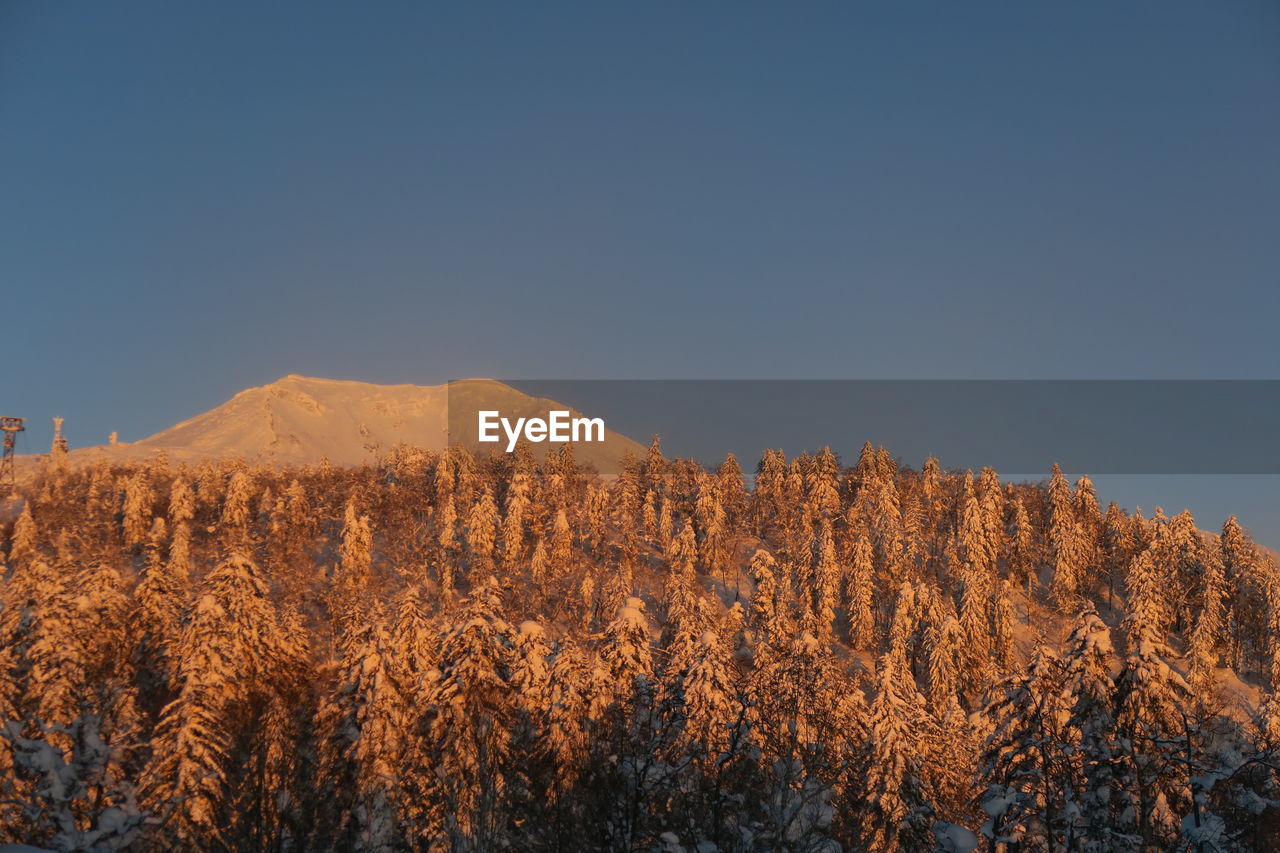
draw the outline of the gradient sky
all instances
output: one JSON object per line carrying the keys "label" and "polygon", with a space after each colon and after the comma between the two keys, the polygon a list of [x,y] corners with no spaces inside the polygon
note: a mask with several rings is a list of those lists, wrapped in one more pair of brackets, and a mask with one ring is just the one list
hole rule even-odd
{"label": "gradient sky", "polygon": [[345,4],[3,3],[0,7],[0,252],[9,363],[0,409],[33,419],[26,450],[47,448],[49,415],[65,415],[72,446],[141,437],[287,373],[428,385],[459,376],[588,378],[1280,378],[1274,331],[1280,288],[1280,6],[1271,0],[1218,2],[702,4]]}

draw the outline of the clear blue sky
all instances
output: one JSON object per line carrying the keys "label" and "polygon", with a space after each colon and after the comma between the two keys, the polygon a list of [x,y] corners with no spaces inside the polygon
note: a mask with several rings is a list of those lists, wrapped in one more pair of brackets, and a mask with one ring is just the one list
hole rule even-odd
{"label": "clear blue sky", "polygon": [[1273,0],[1215,2],[703,4],[343,4],[5,3],[0,6],[0,250],[8,365],[0,409],[34,419],[28,449],[45,449],[48,415],[65,414],[72,445],[141,437],[285,373],[428,384],[454,377],[1155,378],[1280,377],[1275,321],[1280,295],[1280,7]]}

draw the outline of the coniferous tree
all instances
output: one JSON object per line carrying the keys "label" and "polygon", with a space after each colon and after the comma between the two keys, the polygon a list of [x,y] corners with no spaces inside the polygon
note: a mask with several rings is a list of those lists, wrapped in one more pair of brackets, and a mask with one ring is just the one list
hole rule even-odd
{"label": "coniferous tree", "polygon": [[234,549],[247,550],[249,545],[247,538],[252,517],[251,506],[254,488],[252,478],[245,470],[237,470],[230,479],[224,500],[220,527],[228,548]]}
{"label": "coniferous tree", "polygon": [[168,700],[168,688],[178,671],[177,642],[181,633],[182,618],[188,604],[188,555],[184,552],[187,533],[186,522],[179,522],[171,546],[171,553],[176,546],[178,553],[166,559],[164,551],[166,531],[163,519],[156,517],[147,549],[146,566],[134,592],[138,608],[139,635],[136,654],[145,692]]}
{"label": "coniferous tree", "polygon": [[1023,501],[1017,500],[1014,504],[1012,527],[1009,537],[1009,572],[1011,578],[1025,586],[1028,600],[1031,600],[1032,586],[1036,579],[1039,568],[1039,560],[1036,546],[1035,533]]}
{"label": "coniferous tree", "polygon": [[175,525],[184,522],[191,522],[195,516],[195,496],[186,478],[179,476],[174,479],[170,488],[168,507],[168,519],[170,524]]}
{"label": "coniferous tree", "polygon": [[1115,719],[1119,742],[1117,790],[1122,798],[1120,811],[1124,817],[1118,830],[1136,834],[1144,844],[1165,845],[1172,843],[1178,831],[1179,817],[1186,805],[1185,772],[1179,765],[1180,739],[1184,725],[1182,714],[1190,697],[1190,688],[1167,663],[1172,656],[1162,634],[1140,609],[1130,614],[1125,625],[1128,652],[1117,680]]}
{"label": "coniferous tree", "polygon": [[373,851],[389,851],[398,847],[399,830],[393,788],[398,774],[404,733],[411,729],[411,722],[405,715],[406,705],[389,670],[393,644],[379,613],[373,613],[348,625],[348,634],[341,639],[342,668],[333,698],[321,712],[325,751],[321,765],[323,776],[334,787],[330,794],[344,806],[328,815],[338,822],[328,832],[335,845]]}
{"label": "coniferous tree", "polygon": [[244,713],[262,702],[291,658],[277,615],[269,597],[267,585],[258,567],[243,555],[233,554],[209,574],[189,611],[178,646],[177,696],[163,711],[152,745],[152,760],[143,777],[153,813],[162,815],[166,837],[183,846],[210,840],[229,844],[233,821],[228,811],[235,796],[233,766],[238,730],[245,720]]}
{"label": "coniferous tree", "polygon": [[141,545],[145,542],[150,528],[152,516],[153,492],[145,469],[140,469],[127,481],[124,492],[123,513],[123,535],[126,546],[133,547]]}
{"label": "coniferous tree", "polygon": [[[457,526],[457,517],[452,493],[446,493],[441,504],[436,508],[436,539],[437,547],[436,556],[437,578],[442,593],[447,596],[454,594],[455,582],[455,562],[458,549]],[[449,466],[443,464],[444,472],[450,471]],[[439,484],[441,476],[438,472],[437,477]]]}
{"label": "coniferous tree", "polygon": [[984,711],[992,728],[984,747],[979,779],[987,785],[982,804],[989,818],[981,830],[995,845],[1018,845],[1019,849],[1042,850],[1053,849],[1061,844],[1067,819],[1063,793],[1069,789],[1071,775],[1067,760],[1059,746],[1063,741],[1062,723],[1068,712],[1062,691],[1063,677],[1061,660],[1042,643],[1036,647],[1024,671],[1008,677],[994,686],[995,697]]}
{"label": "coniferous tree", "polygon": [[1112,607],[1116,590],[1122,585],[1129,566],[1139,550],[1139,543],[1133,520],[1129,518],[1114,501],[1109,504],[1102,521],[1101,542],[1101,571],[1107,585],[1107,597],[1108,607]]}
{"label": "coniferous tree", "polygon": [[880,660],[875,685],[875,695],[868,712],[862,795],[866,805],[860,836],[867,849],[889,851],[926,849],[933,810],[926,798],[919,752],[912,746],[920,740],[929,721],[919,712],[924,702],[917,691],[902,648],[894,646]]}
{"label": "coniferous tree", "polygon": [[875,627],[873,606],[874,586],[874,575],[873,556],[871,546],[865,537],[859,536],[855,542],[849,576],[847,596],[848,602],[850,643],[856,648],[870,648],[873,644]]}
{"label": "coniferous tree", "polygon": [[1073,500],[1079,540],[1077,546],[1079,550],[1082,567],[1082,581],[1090,585],[1097,577],[1101,569],[1104,554],[1102,536],[1102,515],[1099,508],[1096,490],[1090,478],[1083,474],[1076,482],[1073,494]]}
{"label": "coniferous tree", "polygon": [[[849,799],[858,802],[857,792],[852,790],[858,770],[858,750],[866,720],[860,692],[836,671],[828,651],[810,634],[803,632],[789,641],[778,644],[753,672],[749,689],[751,745],[758,751],[760,782],[758,841],[767,845],[765,849],[785,849],[789,846],[816,849],[830,845],[836,830],[832,805],[838,796],[840,782],[850,790]],[[852,815],[852,806],[842,810]]]}
{"label": "coniferous tree", "polygon": [[30,503],[24,503],[23,508],[14,525],[9,553],[8,562],[15,570],[26,567],[38,559],[38,529],[31,511]]}
{"label": "coniferous tree", "polygon": [[497,507],[488,488],[484,488],[481,492],[480,498],[473,506],[467,518],[467,543],[473,562],[473,571],[488,573],[494,566],[494,555],[497,545],[497,537],[499,517]]}
{"label": "coniferous tree", "polygon": [[754,585],[751,601],[751,621],[755,628],[762,636],[763,643],[775,643],[790,634],[789,627],[786,617],[786,604],[778,584],[775,560],[766,550],[759,549],[752,558],[749,569]]}
{"label": "coniferous tree", "polygon": [[554,578],[561,578],[571,570],[573,558],[573,539],[567,516],[564,510],[560,509],[556,513],[552,527],[548,554],[549,570]]}
{"label": "coniferous tree", "polygon": [[434,794],[440,803],[445,817],[443,833],[452,850],[488,850],[503,845],[507,826],[508,780],[513,716],[516,708],[509,677],[512,659],[512,628],[502,617],[498,583],[493,577],[477,584],[441,643],[440,674],[429,702],[432,716],[427,726],[431,752],[440,769]]}
{"label": "coniferous tree", "polygon": [[1223,643],[1227,619],[1226,606],[1228,595],[1227,583],[1224,574],[1221,554],[1215,551],[1205,555],[1200,588],[1200,602],[1194,613],[1195,622],[1192,628],[1188,651],[1191,665],[1190,674],[1191,683],[1195,685],[1199,695],[1204,696],[1214,691],[1213,675]]}
{"label": "coniferous tree", "polygon": [[836,552],[833,532],[830,520],[824,517],[814,548],[813,583],[813,609],[819,636],[826,638],[831,636],[836,616],[836,607],[838,602],[840,581],[843,571],[837,564]]}
{"label": "coniferous tree", "polygon": [[964,645],[970,666],[979,667],[987,661],[992,644],[992,631],[989,617],[995,582],[994,561],[995,545],[989,539],[989,530],[970,477],[966,474],[962,496],[961,518],[957,552],[961,560],[958,570],[961,589],[960,623],[964,637]]}
{"label": "coniferous tree", "polygon": [[360,513],[356,500],[353,495],[346,504],[341,535],[340,560],[340,572],[357,589],[367,584],[373,561],[372,549],[373,539],[369,517]]}
{"label": "coniferous tree", "polygon": [[929,629],[927,640],[927,692],[930,705],[935,715],[942,716],[950,710],[952,703],[957,701],[957,694],[960,684],[960,665],[964,655],[962,630],[957,620],[948,615],[940,624]]}
{"label": "coniferous tree", "polygon": [[1054,463],[1048,489],[1049,509],[1048,549],[1052,576],[1051,588],[1061,610],[1070,610],[1074,605],[1084,580],[1086,559],[1082,545],[1082,535],[1075,506],[1066,480],[1059,466]]}
{"label": "coniferous tree", "polygon": [[1064,698],[1069,709],[1067,743],[1076,747],[1078,766],[1074,768],[1074,787],[1071,793],[1075,806],[1075,817],[1067,822],[1068,846],[1077,845],[1083,850],[1104,851],[1124,846],[1129,839],[1116,831],[1119,805],[1115,793],[1119,745],[1116,741],[1112,699],[1114,688],[1111,672],[1113,652],[1109,630],[1093,609],[1080,613],[1067,642],[1067,649],[1062,661]]}
{"label": "coniferous tree", "polygon": [[1246,534],[1236,517],[1231,515],[1223,525],[1219,541],[1223,577],[1227,588],[1226,612],[1225,617],[1232,665],[1243,670],[1251,657],[1258,671],[1263,671],[1262,662],[1269,650],[1267,617],[1269,584],[1265,565],[1255,545]]}

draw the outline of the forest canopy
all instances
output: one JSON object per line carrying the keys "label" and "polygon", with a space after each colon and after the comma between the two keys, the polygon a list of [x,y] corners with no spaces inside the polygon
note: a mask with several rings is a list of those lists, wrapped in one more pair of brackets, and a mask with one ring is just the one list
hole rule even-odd
{"label": "forest canopy", "polygon": [[933,458],[916,471],[869,444],[849,467],[828,450],[792,458],[767,450],[749,478],[732,454],[714,468],[664,456],[656,439],[645,457],[628,456],[619,475],[604,478],[576,464],[571,446],[537,460],[526,451],[478,458],[456,447],[437,454],[402,446],[364,467],[252,467],[240,462],[95,464],[73,470],[55,460],[23,485],[6,528],[0,604],[0,840],[64,850],[612,850],[692,851],[1274,849],[1280,838],[1279,572],[1234,517],[1207,535],[1190,515],[1102,508],[1087,476],[1071,482],[1056,465],[1043,483],[1003,483],[995,470],[944,471]]}

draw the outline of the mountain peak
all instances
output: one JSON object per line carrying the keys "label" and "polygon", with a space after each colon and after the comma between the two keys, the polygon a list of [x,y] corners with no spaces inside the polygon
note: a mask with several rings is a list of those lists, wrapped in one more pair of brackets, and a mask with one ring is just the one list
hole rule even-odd
{"label": "mountain peak", "polygon": [[[136,442],[74,450],[71,455],[73,463],[103,458],[119,460],[147,458],[163,451],[174,462],[192,462],[204,459],[240,458],[252,463],[291,465],[315,464],[324,458],[337,465],[356,465],[372,461],[398,444],[439,452],[448,440],[449,386],[445,384],[424,386],[409,384],[389,385],[288,374],[266,385],[244,389],[219,406]],[[551,401],[536,399],[494,379],[466,380],[468,408],[479,399],[486,407],[525,416],[544,414],[547,408],[570,408]],[[627,438],[607,431],[604,445],[584,445],[578,458],[602,468],[616,461],[625,451],[642,452],[644,448]]]}

